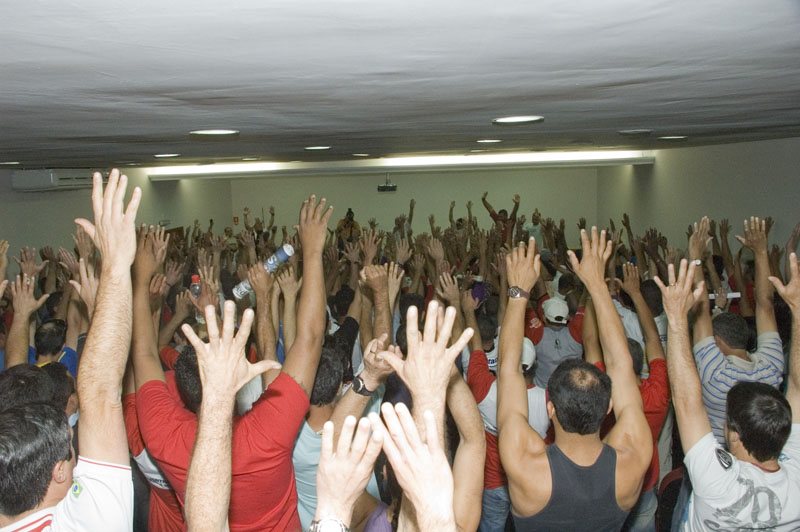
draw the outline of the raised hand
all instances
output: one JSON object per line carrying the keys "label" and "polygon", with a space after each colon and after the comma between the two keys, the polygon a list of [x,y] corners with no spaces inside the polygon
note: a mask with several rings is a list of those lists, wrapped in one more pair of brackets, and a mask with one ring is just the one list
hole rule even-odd
{"label": "raised hand", "polygon": [[437,296],[451,304],[456,305],[460,304],[460,293],[457,280],[453,276],[451,273],[442,273],[438,279],[438,285],[436,288],[436,292]]}
{"label": "raised hand", "polygon": [[284,297],[284,300],[295,299],[302,285],[302,282],[296,278],[294,268],[290,266],[290,267],[283,269],[277,276],[277,282]]}
{"label": "raised hand", "polygon": [[150,281],[149,290],[150,306],[151,312],[155,312],[161,308],[161,304],[169,288],[166,282],[166,277],[162,274],[155,274]]}
{"label": "raised hand", "polygon": [[418,309],[412,305],[407,311],[407,336],[408,352],[405,360],[395,354],[385,353],[385,358],[409,388],[413,397],[433,397],[440,402],[443,409],[446,388],[450,377],[450,370],[457,356],[473,335],[472,328],[467,328],[457,340],[448,348],[449,341],[456,315],[456,309],[448,306],[443,318],[439,316],[440,304],[434,300],[428,304],[423,334],[418,329]]}
{"label": "raised hand", "polygon": [[626,229],[630,230],[631,226],[630,219],[628,213],[624,213],[622,219],[622,224]]}
{"label": "raised hand", "polygon": [[383,444],[384,432],[374,432],[370,437],[370,421],[366,418],[361,419],[353,437],[356,421],[353,416],[348,416],[345,420],[336,448],[334,450],[334,425],[330,420],[323,425],[321,451],[316,479],[317,501],[315,520],[330,518],[339,518],[349,529],[354,503],[363,492],[373,471],[373,466]]}
{"label": "raised hand", "polygon": [[697,221],[692,227],[692,233],[689,237],[688,244],[689,255],[691,260],[701,259],[708,245],[712,239],[709,235],[709,221],[708,217],[703,217],[699,223]]}
{"label": "raised hand", "polygon": [[77,280],[80,276],[80,265],[74,254],[70,251],[60,246],[59,251],[59,263],[63,268],[69,272],[72,279]]}
{"label": "raised hand", "polygon": [[369,418],[373,432],[383,437],[383,448],[404,494],[414,506],[417,520],[420,530],[456,531],[453,509],[453,476],[446,456],[440,443],[441,437],[438,433],[435,415],[429,411],[423,412],[424,426],[424,435],[420,435],[418,428],[406,406],[402,402],[394,406],[385,402],[381,409],[386,425],[376,413],[370,413]]}
{"label": "raised hand", "polygon": [[215,266],[201,266],[198,271],[199,277],[202,284],[207,284],[209,288],[214,294],[218,294],[221,289],[221,284],[218,273]]}
{"label": "raised hand", "polygon": [[719,234],[721,239],[726,239],[728,235],[730,228],[729,221],[726,217],[720,221],[719,226]]}
{"label": "raised hand", "polygon": [[600,286],[605,285],[605,266],[606,262],[611,255],[613,243],[606,239],[606,231],[598,232],[597,228],[593,225],[590,236],[585,230],[581,230],[582,256],[580,262],[572,250],[568,251],[569,260],[574,272],[578,275],[581,280],[586,285]]}
{"label": "raised hand", "polygon": [[154,226],[148,228],[143,224],[138,233],[137,244],[135,256],[134,269],[135,278],[144,283],[148,283],[158,268],[159,263],[156,254],[154,232]]}
{"label": "raised hand", "polygon": [[41,248],[39,253],[41,258],[43,262],[52,263],[56,263],[58,259],[52,247],[48,246],[43,246],[45,247]]}
{"label": "raised hand", "polygon": [[307,253],[309,257],[316,256],[321,256],[324,247],[327,234],[327,227],[328,221],[333,211],[332,205],[326,209],[326,201],[323,197],[318,204],[316,201],[316,196],[312,194],[308,199],[304,201],[300,211],[299,222],[294,228],[298,233],[303,250],[304,257]]}
{"label": "raised hand", "polygon": [[668,285],[664,285],[663,281],[658,277],[653,278],[662,293],[664,309],[668,318],[678,318],[685,319],[686,315],[700,298],[705,296],[705,282],[701,281],[693,291],[692,287],[696,265],[693,261],[689,263],[683,258],[680,263],[678,275],[676,279],[674,264],[668,265]]}
{"label": "raised hand", "polygon": [[361,264],[361,258],[359,246],[357,243],[346,243],[345,248],[344,257],[352,264]]}
{"label": "raised hand", "polygon": [[377,228],[378,223],[375,217],[368,219],[368,224],[373,231]]}
{"label": "raised hand", "polygon": [[512,199],[513,203],[518,204],[520,203],[520,198],[519,194],[515,194]]}
{"label": "raised hand", "polygon": [[180,282],[183,276],[185,266],[185,262],[178,262],[170,260],[166,262],[165,273],[166,281],[169,286],[173,286]]}
{"label": "raised hand", "polygon": [[404,269],[394,262],[388,264],[387,272],[388,276],[388,286],[390,302],[390,308],[393,308],[393,303],[401,289],[404,277]]}
{"label": "raised hand", "polygon": [[744,246],[750,248],[754,253],[761,252],[767,253],[767,234],[768,232],[766,220],[763,220],[757,217],[752,217],[748,220],[744,220],[744,237],[736,235],[737,240]]}
{"label": "raised hand", "polygon": [[0,279],[5,279],[8,265],[8,260],[7,253],[9,245],[7,240],[0,240]]}
{"label": "raised hand", "polygon": [[412,256],[412,252],[409,243],[405,238],[400,238],[402,239],[397,240],[395,248],[395,260],[398,264],[405,265]]}
{"label": "raised hand", "polygon": [[360,271],[360,279],[374,292],[382,290],[388,290],[388,275],[387,270],[384,266],[372,265],[370,264]]}
{"label": "raised hand", "polygon": [[536,245],[535,238],[530,237],[527,246],[522,243],[509,252],[505,258],[505,267],[509,286],[516,286],[528,292],[530,292],[538,279],[540,274],[541,264],[539,255],[536,251]]}
{"label": "raised hand", "polygon": [[215,307],[208,306],[204,309],[208,333],[208,344],[201,341],[188,324],[182,325],[182,330],[197,353],[198,367],[204,396],[231,398],[240,388],[254,377],[272,369],[279,369],[280,365],[276,361],[264,360],[251,365],[245,356],[245,348],[254,316],[252,309],[245,310],[238,330],[234,336],[236,304],[232,301],[225,301],[223,313],[223,326],[221,336],[216,320]]}
{"label": "raised hand", "polygon": [[159,267],[163,264],[166,257],[170,237],[163,226],[158,225],[153,228],[153,247],[157,262]]}
{"label": "raised hand", "polygon": [[32,279],[35,278],[48,263],[48,261],[44,261],[40,264],[37,264],[36,249],[29,247],[24,247],[20,252],[20,258],[14,257],[14,259],[20,268],[20,272],[23,276],[27,276]]}
{"label": "raised hand", "polygon": [[792,252],[789,256],[788,261],[789,269],[789,281],[786,285],[778,278],[773,276],[769,276],[769,280],[775,288],[776,291],[789,306],[796,315],[800,310],[800,270],[798,267],[798,261],[796,253]]}
{"label": "raised hand", "polygon": [[115,272],[129,274],[128,270],[133,262],[136,252],[136,242],[135,219],[141,197],[141,189],[135,187],[127,207],[123,213],[123,202],[127,186],[127,176],[119,174],[119,170],[113,169],[110,174],[104,191],[102,185],[102,175],[98,172],[94,172],[92,197],[94,216],[94,223],[82,218],[75,220],[93,240],[95,246],[100,252],[103,259],[102,266],[103,271],[115,270]]}
{"label": "raised hand", "polygon": [[773,218],[771,216],[767,216],[764,220],[765,224],[765,233],[768,235],[775,222]]}
{"label": "raised hand", "polygon": [[183,290],[176,295],[175,304],[175,311],[174,315],[181,318],[181,320],[188,318],[191,314],[193,306],[189,290]]}
{"label": "raised hand", "polygon": [[88,313],[88,317],[91,319],[94,313],[96,297],[99,281],[98,277],[95,273],[95,269],[91,262],[83,258],[79,259],[79,277],[80,283],[76,280],[70,280],[70,283],[86,305]]}
{"label": "raised hand", "polygon": [[371,229],[364,232],[360,241],[359,244],[364,257],[364,265],[371,265],[373,262],[378,252],[378,248],[381,240],[374,230]]}
{"label": "raised hand", "polygon": [[388,334],[382,334],[380,338],[376,338],[370,341],[364,353],[364,370],[359,375],[363,380],[368,390],[376,390],[385,379],[394,372],[393,368],[386,362],[384,352],[388,351],[402,358],[402,354],[397,346],[390,346],[386,350],[385,345],[388,338]]}
{"label": "raised hand", "polygon": [[628,295],[632,296],[640,292],[640,274],[637,266],[631,263],[625,263],[623,266],[623,280],[621,281],[618,279],[616,280],[618,284]]}
{"label": "raised hand", "polygon": [[444,249],[442,244],[440,240],[434,238],[430,239],[425,248],[426,252],[435,263],[439,263],[443,261],[445,257],[444,254]]}
{"label": "raised hand", "polygon": [[21,318],[26,319],[43,305],[48,298],[50,294],[44,294],[38,299],[35,298],[34,291],[34,278],[29,277],[26,273],[21,276],[17,275],[10,289],[15,314],[18,314]]}
{"label": "raised hand", "polygon": [[476,311],[479,307],[482,302],[478,299],[473,297],[471,290],[464,290],[461,294],[461,308],[466,312],[472,312]]}
{"label": "raised hand", "polygon": [[585,230],[586,228],[586,219],[583,217],[581,217],[578,222],[577,224],[579,231]]}

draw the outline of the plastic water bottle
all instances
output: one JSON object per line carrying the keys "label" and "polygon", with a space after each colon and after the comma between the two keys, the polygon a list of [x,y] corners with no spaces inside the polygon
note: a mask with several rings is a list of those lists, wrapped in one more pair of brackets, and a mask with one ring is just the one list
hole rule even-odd
{"label": "plastic water bottle", "polygon": [[[192,275],[191,282],[189,290],[191,294],[195,299],[199,299],[202,290],[200,282],[199,275]],[[204,317],[202,313],[195,309],[195,317],[198,323],[205,323]]]}
{"label": "plastic water bottle", "polygon": [[[267,272],[272,273],[283,263],[294,254],[294,248],[289,244],[285,244],[276,250],[277,251],[264,262],[264,267]],[[234,297],[237,299],[242,299],[248,295],[252,290],[249,280],[245,279],[235,286],[233,290]]]}

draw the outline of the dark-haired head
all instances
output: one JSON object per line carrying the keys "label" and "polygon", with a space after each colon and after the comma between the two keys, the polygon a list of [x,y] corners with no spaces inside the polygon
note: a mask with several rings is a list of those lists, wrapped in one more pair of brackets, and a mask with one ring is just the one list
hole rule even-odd
{"label": "dark-haired head", "polygon": [[726,411],[726,437],[730,449],[735,453],[737,439],[751,456],[761,462],[777,459],[791,432],[791,408],[785,397],[773,387],[763,383],[741,382],[734,385],[728,393]]}
{"label": "dark-haired head", "polygon": [[28,364],[21,364],[13,366],[0,374],[0,410],[4,410],[18,405],[39,402],[54,404],[55,392],[55,387],[52,380],[45,370],[37,366]]}
{"label": "dark-haired head", "polygon": [[39,326],[36,330],[34,337],[34,343],[36,350],[38,356],[58,354],[64,346],[66,339],[66,323],[62,320],[51,320]]}
{"label": "dark-haired head", "polygon": [[611,383],[610,378],[596,367],[579,358],[569,358],[561,363],[553,373],[548,383],[548,393],[555,410],[557,421],[565,432],[583,435],[598,433],[602,423],[608,413],[611,395]]}
{"label": "dark-haired head", "polygon": [[345,369],[345,354],[337,347],[325,345],[322,349],[321,357],[320,358],[310,399],[310,403],[315,406],[325,406],[334,402],[339,392],[342,383],[342,379]]}
{"label": "dark-haired head", "polygon": [[68,462],[64,465],[62,486],[65,491],[72,482],[71,475],[74,455],[72,451],[70,429],[63,410],[47,403],[30,403],[18,405],[0,412],[0,514],[7,516],[15,516],[34,509],[44,500],[50,486],[54,469],[59,462]]}
{"label": "dark-haired head", "polygon": [[182,401],[186,409],[194,413],[198,413],[202,400],[202,384],[200,378],[197,357],[194,347],[190,345],[183,348],[174,365],[174,374],[179,394]]}
{"label": "dark-haired head", "polygon": [[720,339],[731,349],[747,349],[750,336],[750,331],[746,320],[738,314],[728,312],[724,312],[714,317],[712,323],[713,334]]}

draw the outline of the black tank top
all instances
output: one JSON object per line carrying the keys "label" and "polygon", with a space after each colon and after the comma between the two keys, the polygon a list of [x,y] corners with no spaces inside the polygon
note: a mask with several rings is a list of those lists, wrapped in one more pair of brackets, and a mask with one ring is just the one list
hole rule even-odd
{"label": "black tank top", "polygon": [[616,531],[620,530],[629,512],[621,510],[616,502],[615,481],[616,451],[611,447],[604,444],[601,454],[593,465],[584,467],[574,463],[554,444],[547,447],[546,451],[551,471],[552,481],[552,491],[550,499],[545,507],[535,515],[528,517],[513,516],[517,532],[550,531]]}

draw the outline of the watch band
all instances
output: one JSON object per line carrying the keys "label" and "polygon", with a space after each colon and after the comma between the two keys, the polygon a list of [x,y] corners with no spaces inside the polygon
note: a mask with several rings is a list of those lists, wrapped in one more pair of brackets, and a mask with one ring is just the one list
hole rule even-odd
{"label": "watch band", "polygon": [[518,286],[511,286],[508,290],[508,297],[515,299],[520,299],[524,298],[526,299],[530,299],[530,293],[522,289]]}
{"label": "watch band", "polygon": [[363,396],[371,397],[375,390],[368,390],[363,380],[360,376],[354,377],[352,388],[354,392]]}

